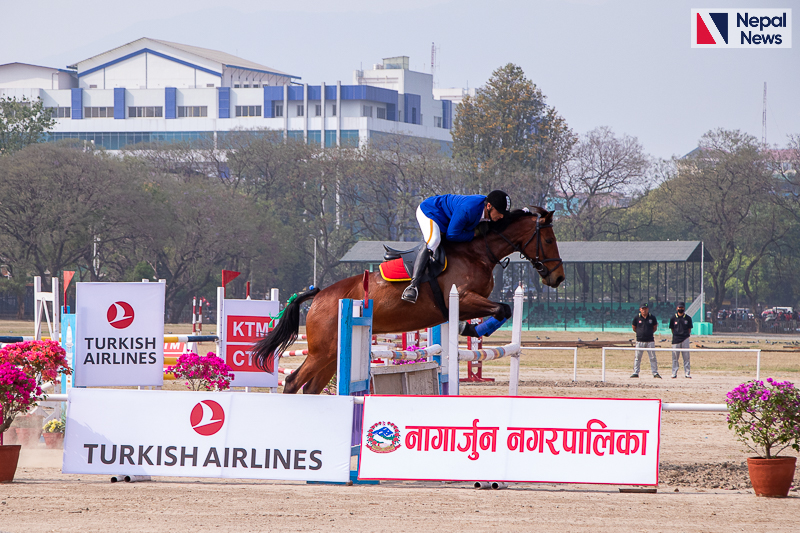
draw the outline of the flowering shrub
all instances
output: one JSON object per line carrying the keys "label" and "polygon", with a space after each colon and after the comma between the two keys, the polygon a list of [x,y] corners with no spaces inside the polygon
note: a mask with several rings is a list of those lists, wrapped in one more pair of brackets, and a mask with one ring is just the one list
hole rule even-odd
{"label": "flowering shrub", "polygon": [[[761,457],[772,458],[788,447],[800,452],[800,391],[790,382],[778,382],[769,377],[766,382],[754,380],[741,384],[727,394],[728,418],[728,426],[735,431],[738,439]],[[778,451],[772,451],[779,446]]]}
{"label": "flowering shrub", "polygon": [[47,433],[63,433],[65,430],[65,425],[62,420],[52,419],[43,426],[43,431]]}
{"label": "flowering shrub", "polygon": [[39,397],[42,393],[41,388],[37,385],[36,380],[30,377],[22,370],[11,362],[0,362],[0,434],[9,428],[17,414],[26,412],[32,407],[36,405]]}
{"label": "flowering shrub", "polygon": [[6,345],[4,348],[0,349],[0,362],[11,363],[19,367],[29,376],[34,378],[40,387],[43,383],[54,381],[58,378],[60,373],[71,374],[66,358],[66,351],[55,341],[47,340],[28,341]]}
{"label": "flowering shrub", "polygon": [[2,412],[0,419],[0,431],[5,431],[11,424],[17,414],[26,412],[46,397],[41,388],[45,382],[55,381],[61,373],[70,374],[71,370],[66,362],[66,353],[57,342],[49,340],[43,341],[29,341],[7,345],[0,349],[0,396],[0,405]]}
{"label": "flowering shrub", "polygon": [[206,356],[202,357],[195,353],[184,354],[179,357],[176,365],[167,367],[166,371],[174,374],[177,379],[187,379],[186,384],[188,388],[194,391],[204,390],[208,391],[229,389],[231,380],[233,380],[232,369],[220,358],[216,356],[214,352],[209,352]]}

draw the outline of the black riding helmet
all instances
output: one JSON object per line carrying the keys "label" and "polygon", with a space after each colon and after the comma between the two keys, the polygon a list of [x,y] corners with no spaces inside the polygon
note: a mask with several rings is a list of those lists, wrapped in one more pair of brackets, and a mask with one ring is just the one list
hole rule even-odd
{"label": "black riding helmet", "polygon": [[500,190],[494,190],[487,195],[486,202],[490,203],[493,208],[504,215],[509,213],[511,206],[511,201],[509,196],[504,192]]}

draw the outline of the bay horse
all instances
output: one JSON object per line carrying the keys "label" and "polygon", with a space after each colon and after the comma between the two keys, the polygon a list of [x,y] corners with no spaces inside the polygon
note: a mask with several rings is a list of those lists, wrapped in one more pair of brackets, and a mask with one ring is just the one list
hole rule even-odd
{"label": "bay horse", "polygon": [[[488,300],[494,286],[493,269],[505,256],[517,251],[534,266],[546,286],[557,287],[565,278],[552,225],[553,213],[537,206],[529,210],[514,210],[497,222],[486,222],[481,235],[468,242],[442,242],[447,258],[447,269],[436,278],[446,301],[452,285],[456,284],[459,295],[460,321],[489,316],[499,319],[510,318],[512,313],[509,305]],[[254,344],[253,353],[257,365],[263,370],[274,353],[281,353],[298,338],[300,304],[310,299],[314,299],[307,316],[306,326],[308,346],[308,356],[298,369],[286,377],[284,393],[296,393],[302,386],[304,394],[319,394],[337,370],[338,300],[343,299],[363,299],[365,294],[361,274],[340,281],[322,290],[316,288],[299,294],[286,308],[276,328]],[[398,333],[424,329],[445,322],[443,315],[435,303],[432,289],[428,283],[420,284],[418,301],[414,304],[402,300],[401,295],[407,282],[389,282],[384,280],[378,270],[369,274],[369,296],[374,302],[372,334]]]}

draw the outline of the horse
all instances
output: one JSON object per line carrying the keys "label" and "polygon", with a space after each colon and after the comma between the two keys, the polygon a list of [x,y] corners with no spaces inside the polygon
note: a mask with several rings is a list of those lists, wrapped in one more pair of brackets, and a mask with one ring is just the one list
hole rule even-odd
{"label": "horse", "polygon": [[[493,269],[505,256],[517,251],[533,265],[545,285],[556,288],[565,278],[552,225],[553,213],[539,207],[530,209],[514,210],[498,221],[482,223],[481,234],[468,242],[442,242],[447,258],[447,269],[436,279],[445,298],[454,283],[458,288],[461,321],[489,316],[499,319],[510,318],[512,313],[509,305],[488,300],[494,286]],[[338,305],[339,299],[363,299],[366,293],[359,275],[344,279],[322,290],[316,288],[300,293],[287,305],[277,326],[264,337],[255,343],[252,352],[257,365],[264,370],[273,354],[280,354],[298,338],[300,304],[314,298],[306,319],[308,355],[298,369],[286,377],[284,393],[296,393],[302,388],[304,394],[319,394],[335,374],[337,367]],[[406,283],[386,281],[377,271],[368,275],[369,298],[373,300],[373,334],[395,333],[425,329],[447,321],[435,303],[433,291],[428,283],[421,284],[418,300],[413,304],[400,299]]]}

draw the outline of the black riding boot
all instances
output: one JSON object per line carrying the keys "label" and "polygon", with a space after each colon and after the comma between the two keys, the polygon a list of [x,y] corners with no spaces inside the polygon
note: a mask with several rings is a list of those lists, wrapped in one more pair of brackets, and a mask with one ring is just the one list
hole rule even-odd
{"label": "black riding boot", "polygon": [[402,295],[402,299],[411,303],[415,303],[418,296],[418,287],[421,278],[427,267],[430,256],[429,250],[425,249],[419,253],[414,264],[411,282],[409,286],[404,291]]}

